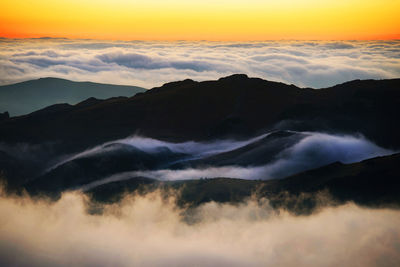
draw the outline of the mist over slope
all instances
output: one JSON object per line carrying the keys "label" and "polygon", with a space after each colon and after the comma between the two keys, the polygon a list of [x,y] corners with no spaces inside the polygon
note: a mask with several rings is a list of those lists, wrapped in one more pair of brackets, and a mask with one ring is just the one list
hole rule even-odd
{"label": "mist over slope", "polygon": [[113,187],[116,183],[131,180],[134,185],[134,180],[138,178],[138,182],[149,183],[167,181],[181,181],[223,177],[236,178],[248,180],[267,180],[283,178],[301,172],[337,162],[352,163],[374,157],[390,155],[396,152],[379,147],[360,136],[333,135],[311,132],[278,131],[269,133],[247,140],[216,140],[208,142],[194,142],[174,143],[136,136],[119,140],[111,141],[104,144],[76,154],[63,157],[49,165],[44,164],[41,170],[29,180],[18,184],[34,194],[43,193],[56,195],[66,190],[77,189],[89,191],[100,186],[104,188]]}
{"label": "mist over slope", "polygon": [[105,84],[86,82],[77,82],[56,78],[42,78],[37,80],[31,80],[14,84],[0,86],[0,113],[8,111],[11,116],[24,115],[51,105],[63,103],[75,104],[92,97],[99,99],[104,99],[121,96],[130,97],[139,92],[145,92],[144,88],[133,86],[128,86]]}

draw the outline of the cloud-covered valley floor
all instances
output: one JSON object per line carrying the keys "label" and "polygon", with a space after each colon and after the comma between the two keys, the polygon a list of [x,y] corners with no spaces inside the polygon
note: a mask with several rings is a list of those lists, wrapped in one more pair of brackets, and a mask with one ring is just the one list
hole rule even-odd
{"label": "cloud-covered valley floor", "polygon": [[87,197],[77,192],[66,193],[56,202],[35,198],[10,196],[0,193],[0,213],[8,216],[0,216],[0,264],[4,266],[99,266],[188,266],[196,263],[196,266],[350,266],[397,266],[400,262],[400,210],[363,208],[351,203],[340,206],[326,206],[307,216],[295,216],[283,210],[275,210],[271,208],[267,199],[249,199],[236,205],[211,202],[202,205],[189,212],[184,208],[176,206],[173,193],[167,198],[158,191],[144,195],[127,195],[121,202],[103,206],[103,214],[90,214],[86,212],[90,203]]}

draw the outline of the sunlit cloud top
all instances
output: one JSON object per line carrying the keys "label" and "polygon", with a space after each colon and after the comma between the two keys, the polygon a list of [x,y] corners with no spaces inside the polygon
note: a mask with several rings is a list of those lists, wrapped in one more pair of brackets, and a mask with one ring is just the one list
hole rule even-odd
{"label": "sunlit cloud top", "polygon": [[62,36],[72,38],[114,39],[131,40],[235,40],[239,41],[281,39],[388,39],[400,38],[398,10],[400,10],[400,0],[348,0],[344,1],[332,0],[220,0],[132,0],[35,0],[1,0],[0,5],[0,36],[9,37],[21,37]]}
{"label": "sunlit cloud top", "polygon": [[275,41],[253,42],[212,42],[208,41],[196,42],[106,41],[66,39],[0,39],[0,85],[44,77],[56,77],[79,81],[88,81],[141,86],[147,88],[159,86],[167,82],[190,78],[197,81],[215,79],[236,73],[245,73],[251,76],[307,87],[321,88],[356,79],[379,79],[400,77],[400,41]]}

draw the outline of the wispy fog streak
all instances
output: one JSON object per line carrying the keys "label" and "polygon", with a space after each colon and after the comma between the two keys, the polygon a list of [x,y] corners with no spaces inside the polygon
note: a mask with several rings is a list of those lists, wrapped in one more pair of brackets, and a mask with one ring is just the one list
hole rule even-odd
{"label": "wispy fog streak", "polygon": [[[271,179],[282,178],[307,170],[323,166],[334,162],[351,163],[358,162],[370,158],[392,154],[395,152],[378,146],[361,136],[337,135],[313,132],[303,132],[307,136],[297,142],[295,145],[283,150],[276,155],[264,155],[267,157],[273,157],[272,162],[266,165],[258,166],[241,166],[237,165],[223,166],[205,166],[193,167],[176,170],[167,169],[134,171],[114,174],[81,187],[82,190],[88,190],[99,185],[117,181],[129,179],[135,177],[146,177],[165,181],[223,177],[247,179],[253,180],[262,179]],[[123,142],[142,148],[149,152],[154,151],[161,146],[167,145],[171,149],[175,151],[184,151],[190,155],[192,151],[195,158],[198,158],[207,155],[207,149],[215,149],[214,146],[219,148],[223,151],[237,148],[260,139],[266,135],[245,142],[221,141],[205,144],[190,142],[178,144],[169,144],[156,140],[144,138],[133,138]],[[100,146],[95,153],[101,153],[101,148]],[[93,154],[93,149],[88,151]]]}
{"label": "wispy fog streak", "polygon": [[103,144],[76,154],[72,155],[66,157],[49,168],[48,168],[47,172],[52,170],[63,164],[76,159],[95,155],[108,152],[117,149],[109,145],[116,144],[125,144],[141,150],[148,153],[156,153],[162,148],[167,148],[176,153],[181,153],[190,155],[190,158],[200,158],[235,149],[256,141],[268,136],[271,133],[267,133],[250,139],[241,141],[235,140],[216,140],[208,142],[198,142],[192,141],[180,143],[173,143],[150,138],[139,136],[134,136],[123,139],[107,142]]}

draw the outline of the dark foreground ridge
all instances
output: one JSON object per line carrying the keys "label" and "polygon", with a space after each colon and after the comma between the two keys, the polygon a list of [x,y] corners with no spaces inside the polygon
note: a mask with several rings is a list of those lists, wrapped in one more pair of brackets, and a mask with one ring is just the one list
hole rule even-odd
{"label": "dark foreground ridge", "polygon": [[108,141],[126,137],[135,133],[158,139],[174,141],[197,140],[209,140],[215,138],[233,137],[242,138],[256,135],[272,129],[353,133],[360,133],[379,145],[390,148],[400,148],[400,127],[398,121],[400,110],[400,79],[354,81],[324,89],[302,89],[295,86],[253,78],[249,78],[245,75],[234,75],[214,81],[196,82],[191,80],[169,83],[129,98],[114,98],[102,101],[88,101],[75,105],[55,105],[27,115],[0,120],[0,141],[10,143],[39,143],[50,142],[58,144],[60,149],[75,152]]}

